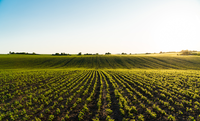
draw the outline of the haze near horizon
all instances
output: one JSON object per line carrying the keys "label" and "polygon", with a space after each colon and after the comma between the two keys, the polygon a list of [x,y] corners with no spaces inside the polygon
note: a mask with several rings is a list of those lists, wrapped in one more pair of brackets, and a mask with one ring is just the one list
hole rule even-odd
{"label": "haze near horizon", "polygon": [[90,0],[82,1],[78,0],[74,1],[66,1],[62,0],[58,1],[52,0],[38,0],[30,1],[24,0],[12,1],[0,0],[0,54],[4,53],[5,54],[10,51],[19,52],[32,52],[50,54],[58,52],[72,53],[76,53],[80,52],[85,53],[106,53],[104,52],[119,53],[123,52],[130,53],[140,53],[166,51],[180,51],[184,49],[195,50],[199,50],[200,40],[200,0],[152,0],[150,1],[146,0],[134,1],[126,0],[122,1],[118,0],[102,1],[94,1]]}

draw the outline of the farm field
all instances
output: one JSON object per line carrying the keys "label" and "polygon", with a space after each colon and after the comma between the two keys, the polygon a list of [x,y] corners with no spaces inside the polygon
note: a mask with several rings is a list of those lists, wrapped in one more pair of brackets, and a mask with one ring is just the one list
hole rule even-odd
{"label": "farm field", "polygon": [[53,69],[59,69],[74,68],[95,69],[179,69],[186,70],[184,69],[200,70],[200,56],[178,56],[175,54],[171,55],[165,54],[158,55],[153,55],[107,55],[109,56],[103,55],[85,55],[79,56],[75,55],[69,56],[62,56],[40,55],[0,55],[0,69]]}
{"label": "farm field", "polygon": [[23,121],[21,120],[40,121],[76,121],[80,120],[93,121],[104,120],[113,121],[128,121],[132,120],[141,121],[166,121],[170,120],[183,121],[187,121],[200,120],[200,63],[200,58],[197,56],[186,57],[168,56],[84,56],[61,57],[49,56],[18,56],[2,55],[0,59],[0,121],[12,120]]}

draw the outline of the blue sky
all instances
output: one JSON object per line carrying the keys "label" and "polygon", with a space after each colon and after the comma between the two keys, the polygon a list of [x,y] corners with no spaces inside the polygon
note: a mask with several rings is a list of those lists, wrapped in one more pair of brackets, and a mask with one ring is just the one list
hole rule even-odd
{"label": "blue sky", "polygon": [[49,54],[59,52],[72,53],[76,53],[80,52],[85,53],[103,53],[107,52],[116,53],[120,53],[124,52],[129,53],[142,53],[149,52],[172,51],[179,51],[183,49],[196,50],[200,50],[200,0],[122,0],[0,0],[0,53],[8,53],[9,51],[20,52],[32,52]]}

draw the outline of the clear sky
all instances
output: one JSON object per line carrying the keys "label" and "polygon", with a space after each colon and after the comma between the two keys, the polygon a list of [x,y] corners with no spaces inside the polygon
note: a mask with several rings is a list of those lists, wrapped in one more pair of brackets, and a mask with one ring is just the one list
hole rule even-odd
{"label": "clear sky", "polygon": [[85,53],[103,53],[107,52],[116,53],[120,53],[124,52],[129,53],[142,53],[149,52],[172,51],[179,51],[184,49],[195,50],[200,50],[200,0],[0,0],[0,53],[8,53],[9,51],[20,52],[33,52],[45,54],[50,54],[58,52],[72,53],[76,53],[80,52]]}

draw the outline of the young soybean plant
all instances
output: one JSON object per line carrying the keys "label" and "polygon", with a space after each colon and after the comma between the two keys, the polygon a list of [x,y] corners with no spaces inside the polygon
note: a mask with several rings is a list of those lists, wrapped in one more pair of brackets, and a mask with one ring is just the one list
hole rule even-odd
{"label": "young soybean plant", "polygon": [[50,115],[48,120],[51,121],[54,119],[54,115]]}
{"label": "young soybean plant", "polygon": [[138,117],[138,120],[140,121],[144,121],[144,117],[141,113]]}
{"label": "young soybean plant", "polygon": [[60,109],[58,107],[56,110],[56,114],[60,114]]}
{"label": "young soybean plant", "polygon": [[82,120],[84,115],[85,115],[84,112],[80,111],[78,117],[79,120]]}
{"label": "young soybean plant", "polygon": [[174,116],[170,115],[169,114],[168,119],[171,121],[176,121]]}
{"label": "young soybean plant", "polygon": [[149,114],[152,118],[156,118],[157,114],[156,113],[151,111],[150,109],[146,108],[147,111],[145,111],[149,113]]}

